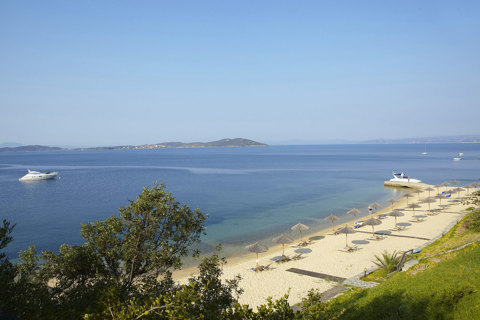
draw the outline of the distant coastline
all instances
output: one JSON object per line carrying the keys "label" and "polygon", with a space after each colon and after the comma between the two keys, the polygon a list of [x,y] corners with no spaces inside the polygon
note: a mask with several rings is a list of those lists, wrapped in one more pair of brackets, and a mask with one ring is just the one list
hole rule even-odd
{"label": "distant coastline", "polygon": [[217,147],[243,147],[266,146],[268,145],[266,144],[243,138],[239,138],[231,139],[228,138],[210,142],[193,142],[189,143],[177,142],[166,142],[153,144],[133,145],[112,146],[81,148],[64,148],[47,146],[37,145],[32,145],[13,147],[8,147],[0,148],[0,152],[28,152],[51,151],[80,150],[113,150],[144,149],[154,149],[177,148],[194,148]]}

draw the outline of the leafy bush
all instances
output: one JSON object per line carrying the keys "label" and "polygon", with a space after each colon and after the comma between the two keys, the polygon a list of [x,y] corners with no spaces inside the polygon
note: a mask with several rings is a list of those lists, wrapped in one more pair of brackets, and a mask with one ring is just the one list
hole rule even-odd
{"label": "leafy bush", "polygon": [[388,273],[395,271],[399,262],[401,258],[395,250],[393,253],[388,253],[386,250],[379,255],[374,255],[376,259],[376,260],[372,261],[374,264],[380,267],[386,271]]}

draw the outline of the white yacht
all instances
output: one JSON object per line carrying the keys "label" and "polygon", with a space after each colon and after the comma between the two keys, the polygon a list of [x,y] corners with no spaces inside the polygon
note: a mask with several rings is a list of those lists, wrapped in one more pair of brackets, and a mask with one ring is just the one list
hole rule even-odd
{"label": "white yacht", "polygon": [[54,179],[58,174],[58,172],[47,172],[43,173],[41,172],[28,170],[28,173],[24,176],[19,179],[19,181],[32,181],[41,180]]}
{"label": "white yacht", "polygon": [[390,181],[397,182],[406,182],[415,183],[419,183],[422,181],[420,180],[411,178],[407,176],[402,172],[403,173],[397,173],[393,172],[393,179],[390,179]]}

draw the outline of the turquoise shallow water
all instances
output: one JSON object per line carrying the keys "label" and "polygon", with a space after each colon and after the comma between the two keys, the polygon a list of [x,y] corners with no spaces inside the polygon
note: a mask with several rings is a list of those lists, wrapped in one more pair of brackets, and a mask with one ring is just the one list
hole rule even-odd
{"label": "turquoise shallow water", "polygon": [[[473,182],[480,177],[480,144],[435,144],[427,146],[428,154],[423,156],[424,145],[349,145],[279,146],[244,148],[225,148],[40,152],[36,153],[0,153],[0,217],[17,224],[13,235],[14,240],[7,249],[10,258],[15,258],[18,251],[34,244],[41,250],[56,250],[61,243],[81,244],[80,223],[103,219],[115,213],[141,192],[143,186],[151,186],[154,180],[164,183],[179,201],[209,214],[207,222],[207,234],[200,247],[203,252],[211,251],[217,242],[221,242],[229,256],[245,245],[261,239],[269,244],[269,239],[282,232],[289,232],[289,227],[299,222],[310,225],[313,232],[328,225],[322,219],[332,213],[347,219],[345,212],[355,206],[366,213],[368,204],[374,201],[381,202],[392,196],[400,196],[399,190],[383,188],[383,180],[390,179],[392,171],[403,171],[430,184],[458,179],[461,185]],[[27,169],[60,171],[60,180],[20,183],[17,179],[24,175]],[[451,160],[459,151],[465,154],[462,161]]]}

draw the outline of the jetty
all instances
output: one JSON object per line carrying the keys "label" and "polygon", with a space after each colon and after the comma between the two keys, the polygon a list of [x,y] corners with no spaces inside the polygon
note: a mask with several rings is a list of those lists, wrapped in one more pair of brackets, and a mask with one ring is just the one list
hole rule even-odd
{"label": "jetty", "polygon": [[417,189],[424,189],[428,187],[429,187],[429,185],[424,183],[413,182],[403,181],[393,181],[387,180],[389,181],[384,181],[384,186],[387,187],[399,187]]}

